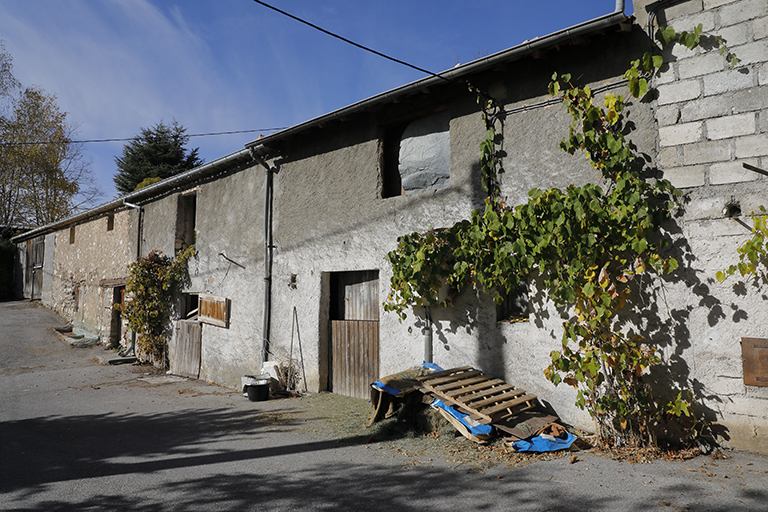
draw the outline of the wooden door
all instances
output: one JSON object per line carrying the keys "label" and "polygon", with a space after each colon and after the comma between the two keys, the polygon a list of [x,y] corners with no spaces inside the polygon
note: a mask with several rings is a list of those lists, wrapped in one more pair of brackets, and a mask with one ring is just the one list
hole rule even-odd
{"label": "wooden door", "polygon": [[197,321],[185,320],[180,320],[178,323],[179,331],[177,336],[176,345],[173,358],[171,362],[171,373],[199,379],[201,360],[201,323]]}
{"label": "wooden door", "polygon": [[380,346],[379,331],[378,271],[360,271],[354,272],[332,273],[331,278],[331,297],[330,346],[331,392],[351,397],[368,398],[370,394],[370,383],[379,378],[379,350]]}
{"label": "wooden door", "polygon": [[44,250],[44,237],[41,236],[27,242],[25,249],[25,266],[24,281],[23,298],[40,299],[42,290],[43,276]]}

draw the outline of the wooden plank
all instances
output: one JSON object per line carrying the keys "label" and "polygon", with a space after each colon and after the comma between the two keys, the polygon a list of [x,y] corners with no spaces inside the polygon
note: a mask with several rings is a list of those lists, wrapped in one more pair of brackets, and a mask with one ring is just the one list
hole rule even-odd
{"label": "wooden plank", "polygon": [[230,304],[229,299],[206,294],[199,294],[198,298],[199,302],[199,314],[198,319],[202,322],[221,327],[229,328],[229,309]]}
{"label": "wooden plank", "polygon": [[451,375],[461,371],[464,371],[474,369],[470,366],[463,366],[465,367],[460,367],[452,369],[444,370],[426,375],[422,376],[415,377],[415,379],[421,381],[425,381],[434,378],[442,377],[447,375]]}
{"label": "wooden plank", "polygon": [[[501,394],[515,389],[514,386],[505,383],[503,384],[474,391],[468,391],[465,393],[458,393],[465,389],[455,390],[454,393],[449,395],[455,398],[459,398],[467,403],[472,403],[492,397],[501,395]],[[520,394],[524,394],[524,391],[520,390]]]}
{"label": "wooden plank", "polygon": [[516,390],[494,395],[479,401],[475,402],[471,401],[466,403],[471,403],[472,407],[483,409],[488,406],[512,400],[522,395],[525,395],[525,390],[520,389],[516,389]]}
{"label": "wooden plank", "polygon": [[482,375],[477,377],[438,386],[435,386],[435,389],[446,394],[451,395],[455,393],[460,393],[470,390],[483,389],[486,387],[502,384],[504,384],[504,381],[486,375]]}
{"label": "wooden plank", "polygon": [[430,379],[426,381],[421,381],[434,388],[435,386],[446,383],[453,382],[476,376],[482,374],[481,370],[476,370],[472,369],[461,373],[438,378],[436,379]]}
{"label": "wooden plank", "polygon": [[481,412],[486,415],[491,416],[508,409],[511,409],[522,404],[536,400],[536,396],[531,394],[527,394],[516,399],[500,403],[490,408],[485,409]]}

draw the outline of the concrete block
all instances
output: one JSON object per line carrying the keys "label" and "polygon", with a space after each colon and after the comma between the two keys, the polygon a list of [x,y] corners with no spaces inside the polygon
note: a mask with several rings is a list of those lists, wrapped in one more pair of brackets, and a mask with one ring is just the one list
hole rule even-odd
{"label": "concrete block", "polygon": [[757,19],[752,22],[752,27],[753,37],[756,41],[768,37],[768,17],[762,17],[764,18]]}
{"label": "concrete block", "polygon": [[742,1],[733,3],[722,7],[720,11],[720,22],[721,26],[727,26],[768,15],[768,3],[764,0],[744,0]]}
{"label": "concrete block", "polygon": [[659,85],[671,83],[677,80],[676,75],[676,70],[677,62],[668,62],[669,68],[660,73],[655,76],[654,81],[654,87],[658,87]]}
{"label": "concrete block", "polygon": [[[745,44],[751,41],[748,28],[750,24],[738,24],[716,30],[715,35],[721,36],[725,41],[728,47],[732,48],[736,46]],[[719,53],[717,50],[715,53]]]}
{"label": "concrete block", "polygon": [[690,166],[673,168],[664,170],[663,177],[671,182],[676,188],[689,188],[701,186],[705,185],[705,175],[706,167],[702,165],[698,165],[696,166]]}
{"label": "concrete block", "polygon": [[759,85],[768,85],[768,64],[764,64],[759,68],[758,73],[758,81]]}
{"label": "concrete block", "polygon": [[731,69],[702,77],[703,82],[704,96],[708,96],[745,89],[753,86],[756,78],[753,72],[747,68],[742,68],[738,69]]}
{"label": "concrete block", "polygon": [[678,77],[682,80],[702,75],[714,73],[725,70],[725,58],[717,52],[709,52],[686,59],[682,59],[677,63],[678,69]]}
{"label": "concrete block", "polygon": [[691,101],[683,105],[680,110],[680,121],[687,122],[711,118],[719,117],[731,114],[731,97],[724,95],[711,96]]}
{"label": "concrete block", "polygon": [[738,1],[739,0],[704,0],[703,5],[704,9],[713,9],[717,7]]}
{"label": "concrete block", "polygon": [[680,118],[680,110],[677,105],[667,105],[659,107],[656,113],[656,118],[660,126],[674,125],[673,124],[677,123]]}
{"label": "concrete block", "polygon": [[704,51],[701,47],[697,47],[693,49],[690,49],[682,45],[674,45],[670,52],[672,56],[679,60],[693,57],[702,53],[704,53]]}
{"label": "concrete block", "polygon": [[740,137],[735,140],[735,154],[736,158],[746,158],[762,156],[768,156],[768,134],[764,133],[763,134]]}
{"label": "concrete block", "polygon": [[733,102],[733,112],[736,113],[756,111],[768,109],[768,85],[744,90],[734,93],[732,98]]}
{"label": "concrete block", "polygon": [[710,140],[716,140],[739,136],[743,135],[754,134],[756,127],[756,115],[751,113],[736,115],[706,120],[707,136]]}
{"label": "concrete block", "polygon": [[742,160],[735,161],[712,164],[709,170],[709,180],[710,184],[714,185],[734,183],[754,181],[760,178],[758,174],[743,167],[742,163],[748,163],[757,167],[757,160],[752,160],[748,161]]}
{"label": "concrete block", "polygon": [[732,50],[740,60],[739,66],[745,66],[749,64],[768,62],[768,40],[760,40],[734,48]]}
{"label": "concrete block", "polygon": [[723,140],[719,141],[711,141],[700,143],[690,144],[682,147],[683,153],[683,162],[687,165],[691,165],[715,162],[729,161],[731,158],[731,145],[729,140]]}
{"label": "concrete block", "polygon": [[[744,234],[745,228],[733,220],[721,218],[712,220],[695,220],[687,223],[686,230],[686,236],[693,239],[705,239],[710,240],[716,237],[729,236],[740,236]],[[722,207],[718,207],[717,211],[712,213],[719,216]]]}
{"label": "concrete block", "polygon": [[701,24],[704,33],[711,33],[715,27],[715,15],[713,11],[704,10],[704,11],[681,17],[676,20],[673,26],[679,31],[692,31],[697,25]]}
{"label": "concrete block", "polygon": [[662,147],[674,146],[696,142],[701,140],[703,132],[703,126],[701,122],[693,122],[684,124],[661,127],[659,130],[659,140]]}
{"label": "concrete block", "polygon": [[699,80],[688,80],[680,82],[676,82],[669,84],[665,84],[658,86],[658,105],[664,105],[686,101],[698,98],[701,94],[701,84]]}
{"label": "concrete block", "polygon": [[677,147],[667,147],[661,149],[659,153],[658,160],[659,167],[666,168],[680,167],[682,163]]}
{"label": "concrete block", "polygon": [[703,10],[703,0],[691,0],[691,1],[679,3],[679,4],[668,7],[663,10],[665,18],[668,22],[672,20],[678,20],[683,17],[699,12]]}

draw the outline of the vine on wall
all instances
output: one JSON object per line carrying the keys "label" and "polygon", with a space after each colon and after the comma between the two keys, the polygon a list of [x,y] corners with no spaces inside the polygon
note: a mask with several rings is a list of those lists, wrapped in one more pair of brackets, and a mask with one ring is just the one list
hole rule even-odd
{"label": "vine on wall", "polygon": [[[391,291],[383,307],[405,318],[408,307],[428,305],[449,305],[453,297],[471,285],[493,294],[496,301],[516,288],[520,280],[537,280],[557,306],[573,315],[563,324],[564,332],[560,349],[551,352],[551,363],[543,372],[556,385],[564,383],[577,389],[576,406],[587,409],[597,422],[602,439],[607,442],[619,434],[638,446],[656,445],[655,432],[671,419],[679,418],[689,438],[699,436],[702,426],[693,419],[693,400],[684,389],[675,389],[663,399],[642,379],[650,367],[661,363],[658,349],[641,335],[623,327],[627,312],[632,311],[630,281],[647,271],[660,275],[675,271],[679,263],[662,252],[669,239],[662,225],[680,205],[681,193],[666,180],[647,179],[643,161],[626,138],[625,97],[608,93],[600,107],[589,87],[574,86],[569,75],[554,74],[548,90],[554,97],[562,93],[563,103],[572,118],[567,137],[560,144],[561,149],[571,154],[581,151],[602,175],[601,183],[530,191],[528,203],[509,208],[499,199],[497,190],[487,187],[486,208],[449,228],[401,236],[396,250],[387,255],[392,266]],[[656,32],[662,48],[655,46],[632,64],[625,74],[631,96],[638,99],[646,94],[650,77],[664,65],[661,49],[677,43],[693,49],[701,43],[701,24],[691,32],[676,33],[670,26]],[[489,112],[493,105],[484,104],[483,115],[487,131],[480,147],[484,183],[496,183],[493,173],[498,163],[497,138]]]}
{"label": "vine on wall", "polygon": [[179,253],[174,260],[156,249],[128,266],[130,274],[125,290],[131,297],[121,310],[122,316],[127,322],[128,328],[137,333],[137,355],[142,360],[164,365],[168,338],[167,332],[172,309],[175,286],[187,276],[187,265],[189,258],[195,255],[195,246],[193,245]]}

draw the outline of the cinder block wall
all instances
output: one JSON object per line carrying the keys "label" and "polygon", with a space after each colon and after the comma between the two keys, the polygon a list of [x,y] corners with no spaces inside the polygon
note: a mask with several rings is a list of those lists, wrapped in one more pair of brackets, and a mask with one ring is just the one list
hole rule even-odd
{"label": "cinder block wall", "polygon": [[[667,56],[670,63],[656,81],[655,115],[658,126],[657,164],[665,177],[685,192],[687,199],[682,217],[676,221],[680,229],[678,244],[686,255],[677,274],[683,276],[667,285],[667,307],[670,311],[672,347],[666,355],[670,363],[683,361],[688,378],[711,414],[709,418],[722,427],[724,445],[768,454],[768,387],[744,385],[741,339],[745,337],[768,338],[768,307],[764,284],[732,278],[721,284],[715,278],[715,273],[738,261],[737,248],[750,238],[751,212],[768,203],[768,176],[743,168],[745,163],[761,169],[768,167],[768,0],[688,0],[659,10],[658,21],[681,32],[702,24],[705,36],[723,36],[729,49],[742,61],[734,67],[716,50],[676,48]],[[649,1],[635,1],[635,12],[643,15]],[[734,219],[725,214],[729,205],[736,206]]]}

